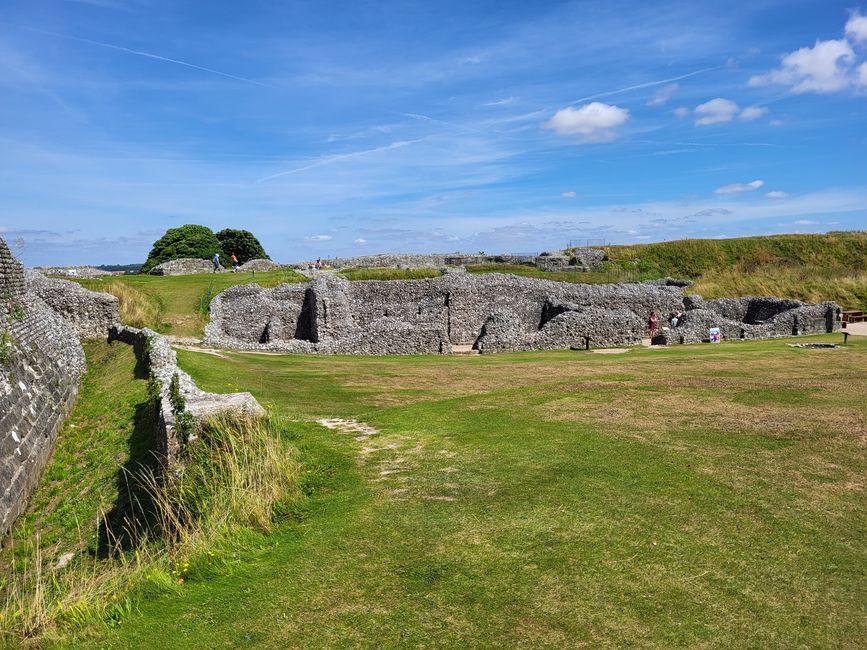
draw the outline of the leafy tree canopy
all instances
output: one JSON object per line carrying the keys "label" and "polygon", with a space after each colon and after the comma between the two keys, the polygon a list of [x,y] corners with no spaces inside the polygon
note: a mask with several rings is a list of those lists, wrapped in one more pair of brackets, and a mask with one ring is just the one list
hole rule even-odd
{"label": "leafy tree canopy", "polygon": [[223,252],[228,259],[233,253],[237,256],[240,265],[248,261],[254,259],[270,259],[258,239],[250,232],[246,230],[226,228],[216,233],[216,237],[220,244]]}
{"label": "leafy tree canopy", "polygon": [[[211,259],[215,253],[221,253],[222,249],[217,238],[209,228],[200,225],[188,224],[177,228],[171,228],[155,243],[145,263],[141,269],[141,273],[147,273],[155,266],[168,261],[185,258]],[[221,261],[225,266],[226,260],[221,254]]]}

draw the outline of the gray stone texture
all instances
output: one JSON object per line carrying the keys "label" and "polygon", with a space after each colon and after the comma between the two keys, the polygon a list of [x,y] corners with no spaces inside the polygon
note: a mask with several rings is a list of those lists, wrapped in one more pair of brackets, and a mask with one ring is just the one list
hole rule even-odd
{"label": "gray stone texture", "polygon": [[70,323],[58,315],[38,296],[27,291],[22,267],[12,256],[5,242],[0,238],[0,535],[5,534],[25,507],[28,497],[38,481],[51,455],[58,430],[74,404],[85,367],[85,358],[77,333]]}
{"label": "gray stone texture", "polygon": [[89,266],[74,266],[70,267],[40,267],[35,269],[46,276],[61,276],[74,277],[86,279],[94,279],[103,277],[113,275],[111,272]]}
{"label": "gray stone texture", "polygon": [[265,272],[279,270],[284,267],[282,265],[267,259],[252,259],[239,266],[239,271],[250,272]]}
{"label": "gray stone texture", "polygon": [[[720,327],[725,339],[756,338],[835,331],[840,328],[839,308],[834,302],[809,305],[796,301],[771,298],[748,298],[705,301],[697,296],[683,296],[683,289],[691,282],[669,278],[651,282],[612,285],[565,283],[501,274],[471,274],[453,271],[439,278],[404,281],[348,281],[333,274],[322,275],[308,285],[284,285],[268,290],[254,284],[231,288],[213,298],[205,343],[238,349],[339,354],[401,354],[450,353],[453,345],[470,345],[483,352],[580,347],[601,347],[638,344],[646,334],[649,313],[656,312],[660,326],[655,343],[687,343],[706,340],[709,327]],[[666,328],[669,314],[684,312],[677,328]]]}
{"label": "gray stone texture", "polygon": [[[192,258],[182,258],[165,262],[152,268],[149,273],[152,275],[171,276],[209,273],[213,272],[213,264],[211,260],[198,259]],[[225,272],[224,268],[220,266],[217,272]]]}
{"label": "gray stone texture", "polygon": [[25,277],[27,291],[37,295],[53,310],[69,322],[76,330],[81,339],[107,339],[109,327],[119,321],[118,310],[118,299],[113,295],[88,290],[71,281],[59,279],[49,279],[36,270],[26,270]]}

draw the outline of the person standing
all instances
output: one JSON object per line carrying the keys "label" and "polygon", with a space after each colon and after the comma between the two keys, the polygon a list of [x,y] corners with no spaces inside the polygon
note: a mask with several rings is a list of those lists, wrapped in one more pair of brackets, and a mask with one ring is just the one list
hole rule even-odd
{"label": "person standing", "polygon": [[218,271],[220,264],[219,258],[219,254],[215,253],[212,259],[213,267],[213,273],[216,273]]}
{"label": "person standing", "polygon": [[655,336],[657,329],[657,325],[658,321],[655,312],[652,311],[649,318],[648,323],[648,327],[650,334],[651,339]]}

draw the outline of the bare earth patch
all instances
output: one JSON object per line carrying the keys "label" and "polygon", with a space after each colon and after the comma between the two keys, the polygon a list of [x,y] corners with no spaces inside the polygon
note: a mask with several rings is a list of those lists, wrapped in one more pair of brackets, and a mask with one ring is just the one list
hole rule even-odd
{"label": "bare earth patch", "polygon": [[336,430],[341,433],[354,435],[354,439],[360,442],[366,440],[371,436],[376,435],[380,431],[368,425],[351,419],[337,419],[320,419],[315,421],[320,425],[330,429]]}

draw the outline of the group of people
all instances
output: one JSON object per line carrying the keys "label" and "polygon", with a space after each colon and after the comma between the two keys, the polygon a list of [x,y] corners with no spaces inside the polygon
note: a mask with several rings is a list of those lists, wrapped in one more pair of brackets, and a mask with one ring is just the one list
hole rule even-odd
{"label": "group of people", "polygon": [[[237,257],[235,253],[231,253],[230,259],[232,266],[232,272],[235,273],[239,270],[239,262]],[[213,267],[213,273],[215,273],[220,269],[220,264],[219,253],[215,253],[212,259]]]}
{"label": "group of people", "polygon": [[[656,334],[658,327],[658,319],[656,314],[652,310],[648,322],[648,327],[651,338]],[[683,318],[683,314],[681,311],[671,312],[668,318],[671,327],[676,328]]]}

